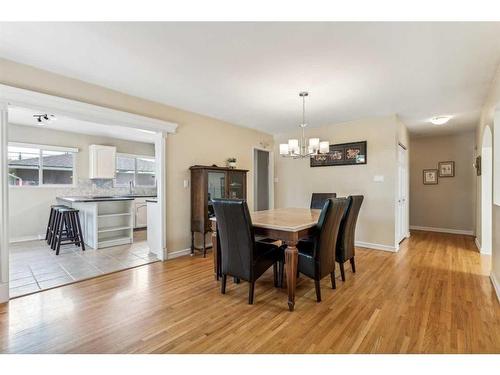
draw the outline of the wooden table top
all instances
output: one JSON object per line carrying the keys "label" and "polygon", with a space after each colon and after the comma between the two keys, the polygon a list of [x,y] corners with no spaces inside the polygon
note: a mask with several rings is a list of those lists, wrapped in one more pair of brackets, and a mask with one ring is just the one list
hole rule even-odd
{"label": "wooden table top", "polygon": [[[251,212],[252,224],[256,227],[278,230],[291,232],[295,232],[312,227],[317,224],[321,210],[317,209],[299,208],[281,208],[277,209],[268,210]],[[214,216],[211,220],[216,221]]]}

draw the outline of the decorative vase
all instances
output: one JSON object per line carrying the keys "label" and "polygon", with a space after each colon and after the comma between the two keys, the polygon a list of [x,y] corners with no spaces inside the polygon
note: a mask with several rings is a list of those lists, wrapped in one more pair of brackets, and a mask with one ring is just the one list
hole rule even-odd
{"label": "decorative vase", "polygon": [[236,162],[229,162],[229,168],[234,168],[232,169],[236,168]]}

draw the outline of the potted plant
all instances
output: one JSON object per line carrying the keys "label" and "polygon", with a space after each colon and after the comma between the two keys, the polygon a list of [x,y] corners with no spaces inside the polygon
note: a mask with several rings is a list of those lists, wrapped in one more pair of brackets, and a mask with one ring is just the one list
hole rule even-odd
{"label": "potted plant", "polygon": [[236,158],[228,158],[226,161],[229,168],[236,168],[236,160],[237,162]]}

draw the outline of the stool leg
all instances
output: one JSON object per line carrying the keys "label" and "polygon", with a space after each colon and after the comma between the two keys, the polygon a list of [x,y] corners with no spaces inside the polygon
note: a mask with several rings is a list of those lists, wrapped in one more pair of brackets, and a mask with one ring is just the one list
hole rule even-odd
{"label": "stool leg", "polygon": [[78,234],[81,245],[83,251],[85,251],[85,246],[84,242],[83,237],[80,220],[79,213],[80,212],[76,212],[76,221]]}
{"label": "stool leg", "polygon": [[45,240],[48,241],[49,237],[50,228],[53,215],[55,209],[51,208],[47,225],[46,233],[45,238]]}
{"label": "stool leg", "polygon": [[59,226],[60,218],[61,214],[57,209],[55,213],[54,224],[52,228],[51,233],[50,245],[52,250],[55,250],[56,242],[57,231]]}
{"label": "stool leg", "polygon": [[77,247],[80,247],[81,245],[80,239],[79,236],[79,231],[76,224],[78,213],[76,212],[72,212],[71,215],[71,220],[72,226],[74,229],[74,240]]}

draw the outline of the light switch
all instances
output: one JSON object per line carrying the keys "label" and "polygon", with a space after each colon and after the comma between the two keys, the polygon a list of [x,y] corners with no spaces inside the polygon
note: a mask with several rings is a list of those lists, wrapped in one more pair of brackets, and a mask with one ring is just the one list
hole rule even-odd
{"label": "light switch", "polygon": [[377,183],[384,182],[384,175],[375,175],[373,178],[373,182],[379,182]]}
{"label": "light switch", "polygon": [[184,188],[188,188],[189,186],[189,180],[184,180],[183,183]]}

